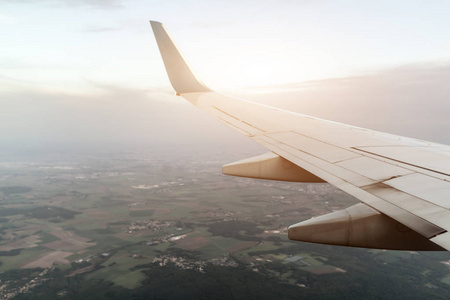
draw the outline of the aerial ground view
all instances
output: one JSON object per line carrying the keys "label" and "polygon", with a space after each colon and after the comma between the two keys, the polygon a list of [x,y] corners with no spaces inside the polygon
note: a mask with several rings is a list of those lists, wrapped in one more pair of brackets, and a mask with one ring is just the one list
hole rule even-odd
{"label": "aerial ground view", "polygon": [[115,154],[41,155],[32,159],[2,156],[0,172],[0,229],[0,299],[144,299],[178,298],[193,299],[346,299],[350,298],[383,299],[447,299],[450,289],[450,255],[446,252],[417,252],[359,249],[288,241],[286,233],[287,226],[311,217],[347,207],[358,201],[328,184],[287,183],[230,177],[220,174],[220,166],[247,153],[239,153],[225,157],[192,156],[146,153]]}
{"label": "aerial ground view", "polygon": [[[307,157],[316,163],[316,172],[337,166],[382,174],[386,169],[360,156],[353,163],[337,157],[317,163],[311,156],[336,155],[332,142],[364,151],[363,144],[349,143],[362,127],[391,134],[393,145],[420,145],[411,153],[400,147],[393,150],[400,156],[380,179],[356,185],[385,194],[383,182],[402,182],[400,175],[413,177],[402,195],[415,192],[418,199],[397,197],[388,203],[415,209],[414,225],[421,223],[424,236],[442,244],[449,242],[449,167],[450,83],[450,0],[366,1],[342,0],[329,1],[83,0],[0,0],[0,300],[38,299],[276,299],[450,299],[450,251],[401,251],[345,247],[292,241],[287,238],[290,225],[351,207],[361,201],[342,191],[361,177],[351,173],[335,187],[327,183],[295,183],[226,176],[221,173],[221,166],[272,151],[284,157],[295,149],[298,158]],[[302,114],[302,125],[283,112],[274,119],[272,109],[258,110],[251,104],[243,110],[206,89]],[[416,161],[407,165],[417,173],[435,172],[440,184],[410,174],[389,174],[406,156]],[[158,22],[162,22],[183,54],[165,66],[160,52],[176,53]],[[166,71],[190,70],[179,58],[185,57],[199,75],[177,80]],[[352,125],[343,133],[315,118]],[[424,147],[438,155],[428,161],[421,154]],[[212,119],[204,111],[221,120],[241,130],[235,131]],[[158,21],[153,23],[162,45],[158,45],[148,20]],[[388,144],[380,144],[374,154],[384,163],[387,156],[376,152]],[[306,157],[301,140],[306,140],[311,147]],[[406,215],[379,210],[394,219]],[[403,136],[439,144],[416,143]],[[310,140],[291,135],[308,134]],[[240,133],[262,143],[263,147]]]}

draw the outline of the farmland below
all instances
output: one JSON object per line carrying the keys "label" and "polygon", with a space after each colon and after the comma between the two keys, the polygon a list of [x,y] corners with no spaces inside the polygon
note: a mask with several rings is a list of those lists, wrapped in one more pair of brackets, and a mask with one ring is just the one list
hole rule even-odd
{"label": "farmland below", "polygon": [[382,298],[387,299],[445,299],[450,291],[450,255],[446,252],[414,252],[359,249],[295,242],[287,240],[287,226],[323,214],[350,206],[358,201],[328,184],[289,183],[230,177],[219,174],[222,165],[251,155],[245,153],[231,154],[215,157],[142,153],[121,153],[123,154],[47,155],[22,158],[3,156],[0,161],[0,299],[123,299],[127,298],[246,299],[297,299],[303,297],[314,299]]}

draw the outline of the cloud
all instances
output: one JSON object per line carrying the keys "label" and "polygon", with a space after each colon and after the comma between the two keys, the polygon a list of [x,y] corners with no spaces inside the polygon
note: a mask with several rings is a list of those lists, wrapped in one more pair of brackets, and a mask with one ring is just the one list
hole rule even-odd
{"label": "cloud", "polygon": [[202,21],[196,20],[187,25],[189,26],[188,27],[193,29],[194,30],[209,28],[207,29],[213,29],[223,27],[228,27],[233,24],[232,23],[231,21],[215,21],[217,22],[211,21]]}
{"label": "cloud", "polygon": [[13,57],[9,57],[7,58],[0,58],[0,67],[2,70],[9,69],[49,69],[54,70],[65,69],[68,67],[66,66],[62,66],[61,64],[51,63],[45,63],[34,61],[32,62],[25,59],[18,59]]}
{"label": "cloud", "polygon": [[0,86],[4,85],[8,85],[12,83],[16,83],[25,84],[30,85],[28,84],[33,84],[33,82],[25,80],[13,78],[14,77],[5,76],[0,74]]}
{"label": "cloud", "polygon": [[89,26],[83,30],[83,32],[90,33],[97,33],[114,32],[122,30],[119,28],[107,27],[103,27]]}
{"label": "cloud", "polygon": [[87,7],[99,9],[119,9],[124,8],[124,2],[126,1],[120,0],[43,0],[39,1],[29,0],[7,0],[8,2],[18,4],[16,3],[27,4],[34,4],[38,3],[40,5],[44,5],[56,7],[68,6],[71,7]]}
{"label": "cloud", "polygon": [[450,64],[414,64],[378,72],[369,75],[321,80],[258,88],[254,88],[255,93],[242,96],[263,102],[267,104],[313,116],[362,127],[446,144],[450,144],[450,137],[447,132],[450,127],[450,84]]}
{"label": "cloud", "polygon": [[[169,152],[230,151],[254,149],[256,153],[265,151],[238,133],[209,117],[180,97],[175,97],[169,88],[153,89],[129,89],[98,82],[86,80],[96,91],[85,95],[57,92],[44,92],[37,85],[18,84],[16,89],[12,78],[2,77],[3,83],[14,87],[0,92],[0,148],[2,152],[23,150],[60,151],[102,151],[113,152],[150,149]],[[377,130],[446,144],[450,144],[448,133],[450,109],[450,65],[411,65],[363,76],[298,83],[288,85],[255,89],[254,93],[246,92],[239,96],[281,108],[336,121]]]}
{"label": "cloud", "polygon": [[16,24],[17,22],[18,21],[14,18],[10,16],[4,14],[0,14],[0,23],[7,24],[7,25]]}
{"label": "cloud", "polygon": [[161,98],[156,97],[155,100],[160,99],[165,102],[169,102],[174,101],[179,102],[178,97],[173,97],[174,92],[172,88],[168,87],[154,87],[147,89],[135,89],[122,87],[110,84],[111,83],[105,83],[84,78],[83,80],[93,87],[101,91],[107,95],[112,94],[118,97],[126,97],[124,98],[134,97],[138,98],[146,97],[146,95],[159,95]]}
{"label": "cloud", "polygon": [[199,149],[213,149],[220,151],[239,144],[245,148],[255,146],[251,141],[207,116],[186,101],[161,90],[148,90],[126,89],[97,84],[102,93],[86,95],[77,95],[62,93],[52,93],[34,90],[26,90],[11,92],[0,92],[0,141],[0,152],[31,151],[89,151],[114,152],[142,150],[162,151],[172,153],[199,151]]}

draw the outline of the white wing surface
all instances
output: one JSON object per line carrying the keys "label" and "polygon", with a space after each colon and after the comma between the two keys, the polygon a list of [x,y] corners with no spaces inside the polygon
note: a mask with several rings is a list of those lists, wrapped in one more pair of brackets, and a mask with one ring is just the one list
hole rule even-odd
{"label": "white wing surface", "polygon": [[174,44],[161,23],[150,21],[170,80],[177,93],[203,111],[269,149],[269,154],[248,159],[225,166],[222,170],[225,174],[265,179],[305,182],[328,182],[363,202],[347,209],[308,220],[289,227],[289,238],[295,240],[338,245],[373,248],[408,250],[450,250],[450,146],[417,140],[338,123],[291,112],[223,95],[210,90],[198,79]]}

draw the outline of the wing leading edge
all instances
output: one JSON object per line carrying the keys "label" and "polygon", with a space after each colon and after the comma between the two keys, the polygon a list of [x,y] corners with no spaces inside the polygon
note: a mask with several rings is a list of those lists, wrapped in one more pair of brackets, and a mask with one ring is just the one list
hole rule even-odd
{"label": "wing leading edge", "polygon": [[328,182],[359,199],[362,203],[343,210],[302,222],[289,227],[289,238],[302,241],[358,247],[407,250],[450,250],[450,200],[450,147],[443,145],[402,137],[320,119],[279,109],[224,95],[212,91],[199,80],[173,42],[161,23],[150,21],[171,83],[177,93],[203,111],[269,149],[270,154],[244,160],[223,167],[224,174],[254,178],[306,182]]}

